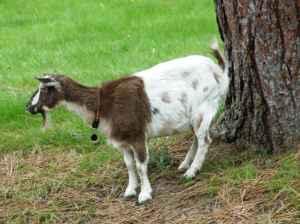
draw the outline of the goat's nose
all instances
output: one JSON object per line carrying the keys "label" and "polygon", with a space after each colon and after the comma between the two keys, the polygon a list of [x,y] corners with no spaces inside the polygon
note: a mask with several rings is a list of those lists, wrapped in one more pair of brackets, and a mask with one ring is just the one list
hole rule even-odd
{"label": "goat's nose", "polygon": [[37,112],[35,107],[30,105],[27,105],[26,107],[26,111],[30,112],[32,114],[36,114],[36,112]]}

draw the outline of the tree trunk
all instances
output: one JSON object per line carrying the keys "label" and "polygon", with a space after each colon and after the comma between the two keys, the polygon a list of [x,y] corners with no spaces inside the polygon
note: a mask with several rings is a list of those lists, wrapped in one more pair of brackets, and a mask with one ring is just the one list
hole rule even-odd
{"label": "tree trunk", "polygon": [[221,124],[225,139],[230,142],[254,144],[257,149],[273,151],[277,151],[299,140],[300,132],[300,0],[215,0],[216,5],[217,19],[221,35],[225,45],[225,53],[229,63],[229,70],[230,82],[228,94],[225,103],[225,112]]}

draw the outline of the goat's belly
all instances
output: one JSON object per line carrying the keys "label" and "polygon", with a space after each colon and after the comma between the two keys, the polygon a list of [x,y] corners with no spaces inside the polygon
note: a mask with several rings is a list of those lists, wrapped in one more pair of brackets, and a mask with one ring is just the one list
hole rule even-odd
{"label": "goat's belly", "polygon": [[152,112],[152,119],[147,128],[147,134],[149,138],[156,137],[164,136],[168,136],[184,132],[190,129],[191,128],[190,121],[185,114],[185,113],[181,112],[171,111],[165,112],[167,111],[155,111],[154,115]]}
{"label": "goat's belly", "polygon": [[190,90],[193,88],[189,88],[181,81],[175,81],[166,83],[160,82],[160,88],[156,87],[152,87],[146,82],[146,93],[148,97],[151,109],[151,121],[148,125],[148,137],[152,137],[167,136],[183,132],[189,130],[191,127],[191,118],[190,114],[193,107],[192,98],[202,98]]}

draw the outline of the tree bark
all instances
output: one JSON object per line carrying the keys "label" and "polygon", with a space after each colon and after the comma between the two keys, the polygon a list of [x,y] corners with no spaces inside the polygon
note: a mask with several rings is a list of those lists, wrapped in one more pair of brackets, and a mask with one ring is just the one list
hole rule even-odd
{"label": "tree bark", "polygon": [[229,71],[230,83],[228,93],[225,102],[225,112],[220,126],[224,133],[225,140],[231,142],[244,143],[255,145],[257,149],[273,151],[278,151],[299,140],[300,132],[300,0],[215,0],[218,25],[225,47],[225,54],[229,63]]}

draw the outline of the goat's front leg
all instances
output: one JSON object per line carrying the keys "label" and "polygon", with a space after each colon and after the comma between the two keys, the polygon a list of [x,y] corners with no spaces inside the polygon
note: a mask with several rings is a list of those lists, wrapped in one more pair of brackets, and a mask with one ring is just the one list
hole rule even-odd
{"label": "goat's front leg", "polygon": [[124,197],[132,197],[137,195],[136,190],[138,186],[138,182],[136,172],[134,165],[133,153],[129,150],[127,149],[123,149],[123,153],[124,161],[128,170],[128,184],[124,194]]}
{"label": "goat's front leg", "polygon": [[147,169],[149,158],[149,154],[148,149],[145,144],[145,141],[141,142],[139,142],[134,145],[134,155],[135,157],[137,170],[140,178],[141,184],[141,190],[138,198],[138,202],[141,203],[145,202],[151,199],[152,199],[152,190],[150,182],[148,176]]}

